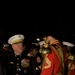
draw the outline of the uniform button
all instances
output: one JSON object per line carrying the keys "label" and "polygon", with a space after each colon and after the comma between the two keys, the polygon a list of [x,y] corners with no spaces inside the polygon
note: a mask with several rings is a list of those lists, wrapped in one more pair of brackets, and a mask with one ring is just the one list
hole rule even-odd
{"label": "uniform button", "polygon": [[19,68],[15,69],[18,70],[18,69]]}
{"label": "uniform button", "polygon": [[21,68],[17,69],[20,71],[21,71]]}
{"label": "uniform button", "polygon": [[19,58],[16,59],[19,60]]}
{"label": "uniform button", "polygon": [[17,67],[16,71],[17,69],[17,71],[21,71],[21,68]]}
{"label": "uniform button", "polygon": [[16,64],[19,65],[19,63]]}
{"label": "uniform button", "polygon": [[17,73],[16,75],[18,75]]}

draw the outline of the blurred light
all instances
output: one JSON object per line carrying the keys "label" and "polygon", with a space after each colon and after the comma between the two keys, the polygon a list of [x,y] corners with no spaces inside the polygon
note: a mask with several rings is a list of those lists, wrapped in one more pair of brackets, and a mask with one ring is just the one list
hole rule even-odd
{"label": "blurred light", "polygon": [[38,41],[40,41],[40,39],[38,38],[35,39]]}

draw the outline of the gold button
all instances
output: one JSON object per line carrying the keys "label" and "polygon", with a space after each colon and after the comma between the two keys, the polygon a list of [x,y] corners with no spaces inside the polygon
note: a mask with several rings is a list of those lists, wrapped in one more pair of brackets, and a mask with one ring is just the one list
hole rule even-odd
{"label": "gold button", "polygon": [[17,69],[18,71],[18,68]]}
{"label": "gold button", "polygon": [[19,60],[19,58],[16,59]]}
{"label": "gold button", "polygon": [[16,64],[19,65],[19,63]]}

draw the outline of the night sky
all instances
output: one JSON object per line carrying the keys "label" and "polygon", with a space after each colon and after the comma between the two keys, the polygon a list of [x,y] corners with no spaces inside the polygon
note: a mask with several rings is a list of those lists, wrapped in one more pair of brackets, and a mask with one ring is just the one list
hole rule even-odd
{"label": "night sky", "polygon": [[[38,12],[38,9],[33,12],[32,13],[32,9],[30,10],[29,10],[25,12],[18,10],[18,12],[14,12],[17,10],[13,11],[13,10],[8,11],[10,12],[2,13],[1,17],[0,26],[0,44],[2,45],[3,43],[7,43],[8,38],[12,36],[13,35],[17,34],[21,34],[25,35],[25,38],[26,42],[29,42],[37,37],[42,36],[48,34],[53,34],[61,40],[65,40],[70,41],[74,43],[75,34],[75,30],[74,26],[75,24],[74,20],[75,20],[72,14],[66,12],[65,14],[65,12],[61,14],[61,13],[51,13],[47,11],[45,13],[44,10],[45,12],[44,8],[42,12],[41,8]],[[60,11],[62,12],[64,10]]]}

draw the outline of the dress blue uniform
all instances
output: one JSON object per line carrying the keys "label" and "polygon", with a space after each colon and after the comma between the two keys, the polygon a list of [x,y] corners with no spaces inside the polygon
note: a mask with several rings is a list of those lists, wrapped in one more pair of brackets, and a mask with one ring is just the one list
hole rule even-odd
{"label": "dress blue uniform", "polygon": [[33,75],[34,71],[33,70],[33,66],[32,61],[30,57],[26,56],[26,53],[24,51],[24,47],[22,41],[23,43],[24,37],[24,36],[20,34],[16,35],[15,35],[9,38],[8,43],[11,44],[12,50],[13,52],[8,54],[4,56],[4,60],[6,72],[6,75]]}
{"label": "dress blue uniform", "polygon": [[26,56],[25,53],[20,54],[22,55],[17,55],[11,54],[5,57],[5,61],[6,59],[5,63],[6,71],[6,75],[33,75],[34,71],[33,73],[33,68],[32,59],[31,61],[30,57]]}

